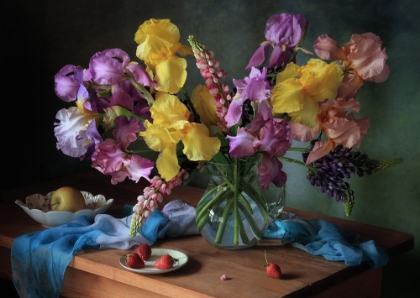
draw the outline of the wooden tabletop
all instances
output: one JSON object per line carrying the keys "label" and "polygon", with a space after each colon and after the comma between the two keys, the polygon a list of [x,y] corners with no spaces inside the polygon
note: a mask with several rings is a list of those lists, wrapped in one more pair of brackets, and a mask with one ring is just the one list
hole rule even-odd
{"label": "wooden tabletop", "polygon": [[[143,275],[128,271],[119,264],[119,258],[129,251],[116,249],[98,250],[85,250],[74,257],[66,272],[62,296],[103,297],[146,297],[322,297],[347,281],[357,281],[359,287],[363,287],[363,281],[373,280],[380,285],[381,269],[372,270],[366,262],[359,266],[348,267],[342,262],[330,262],[319,256],[313,256],[302,250],[285,245],[276,239],[263,239],[254,247],[236,251],[218,249],[210,245],[199,235],[160,239],[153,247],[169,248],[178,250],[188,255],[189,259],[187,264],[178,270],[158,275]],[[26,233],[45,229],[42,225],[30,218],[14,201],[18,199],[24,201],[26,196],[37,193],[45,195],[50,191],[65,185],[96,194],[103,194],[107,198],[114,198],[114,203],[107,212],[118,218],[124,204],[135,204],[137,196],[142,193],[145,184],[128,181],[113,186],[110,182],[110,177],[93,170],[25,187],[1,191],[0,216],[0,277],[11,279],[10,252],[14,238]],[[324,219],[334,223],[343,228],[352,230],[360,234],[360,241],[374,240],[377,245],[387,249],[391,258],[414,248],[414,237],[410,234],[291,208],[284,209],[307,219]],[[170,200],[182,199],[195,207],[204,190],[192,187],[177,187],[165,200],[160,209]],[[280,280],[269,278],[265,273],[264,249],[269,259],[279,264],[285,277]],[[219,279],[224,273],[229,278],[225,282]],[[359,290],[353,287],[352,296]],[[340,291],[346,291],[342,286]]]}

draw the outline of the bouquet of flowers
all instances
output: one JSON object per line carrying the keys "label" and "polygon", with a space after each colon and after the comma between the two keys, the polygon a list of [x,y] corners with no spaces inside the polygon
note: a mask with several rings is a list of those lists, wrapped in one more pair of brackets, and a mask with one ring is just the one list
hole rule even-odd
{"label": "bouquet of flowers", "polygon": [[[341,46],[326,34],[318,37],[313,44],[314,54],[302,47],[308,23],[304,16],[282,13],[271,16],[266,23],[265,39],[255,51],[245,68],[250,74],[244,78],[227,81],[228,74],[221,67],[213,52],[192,35],[188,37],[189,46],[181,44],[179,29],[168,19],[151,19],[140,25],[134,37],[137,47],[136,55],[141,61],[133,61],[124,50],[117,48],[109,49],[95,53],[90,60],[88,68],[67,64],[55,75],[55,90],[58,97],[67,103],[74,102],[75,106],[58,111],[54,130],[57,141],[57,149],[70,156],[92,160],[92,167],[111,177],[111,183],[116,184],[127,179],[137,182],[142,178],[151,182],[138,197],[135,205],[130,234],[134,236],[142,225],[172,188],[189,182],[210,161],[234,164],[249,159],[259,159],[258,173],[261,186],[267,190],[271,183],[276,187],[281,187],[286,183],[287,175],[282,169],[282,162],[292,162],[306,167],[308,181],[344,205],[346,214],[350,216],[354,203],[354,193],[346,180],[354,174],[364,176],[398,163],[402,159],[372,160],[367,155],[351,149],[359,147],[369,128],[369,118],[358,119],[355,115],[361,109],[356,95],[365,81],[384,82],[388,76],[387,56],[379,37],[372,33],[353,34],[348,42]],[[193,55],[204,82],[189,93],[184,86],[187,79],[187,55]],[[313,56],[305,65],[300,66],[295,63],[298,52]],[[302,160],[291,159],[285,155],[292,150],[302,152]],[[292,148],[293,140],[308,143],[306,148]],[[144,154],[148,151],[156,152],[157,157],[154,162]],[[146,145],[138,149],[138,141]],[[151,178],[153,169],[158,172]]]}

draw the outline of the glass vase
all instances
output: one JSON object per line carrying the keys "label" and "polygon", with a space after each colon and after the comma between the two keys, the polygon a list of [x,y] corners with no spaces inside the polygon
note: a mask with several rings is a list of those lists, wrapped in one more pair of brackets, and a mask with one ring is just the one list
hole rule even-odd
{"label": "glass vase", "polygon": [[263,236],[267,228],[269,220],[266,203],[257,172],[258,164],[258,160],[246,161],[235,159],[230,163],[225,164],[209,162],[204,165],[209,175],[209,179],[207,187],[196,208],[196,218],[197,226],[201,234],[209,244],[222,249],[244,249],[255,245]]}
{"label": "glass vase", "polygon": [[271,184],[269,190],[265,191],[264,189],[263,193],[265,198],[265,202],[266,204],[269,217],[269,224],[270,224],[279,217],[285,206],[286,202],[286,185],[283,186],[279,188],[274,186],[275,185]]}

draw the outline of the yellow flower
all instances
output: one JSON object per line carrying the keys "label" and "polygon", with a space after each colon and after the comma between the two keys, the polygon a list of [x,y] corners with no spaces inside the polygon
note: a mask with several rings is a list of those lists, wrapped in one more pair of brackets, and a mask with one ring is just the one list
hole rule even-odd
{"label": "yellow flower", "polygon": [[162,178],[168,181],[175,177],[180,169],[177,158],[176,149],[177,144],[181,141],[184,146],[183,152],[189,160],[196,161],[208,161],[220,150],[220,140],[216,137],[209,137],[209,130],[202,124],[189,122],[190,113],[188,109],[176,96],[168,94],[162,94],[155,102],[150,110],[154,122],[145,121],[146,130],[140,133],[149,148],[160,153],[156,162],[156,166]]}
{"label": "yellow flower", "polygon": [[219,121],[219,119],[216,113],[216,106],[214,103],[214,97],[210,93],[208,87],[205,85],[198,85],[192,92],[191,99],[195,109],[199,115],[202,122],[206,125],[209,130],[214,126],[216,126]]}
{"label": "yellow flower", "polygon": [[319,114],[319,107],[318,103],[324,101],[325,99],[334,100],[336,96],[338,88],[341,85],[343,77],[343,71],[340,65],[334,62],[329,64],[319,59],[312,59],[304,66],[300,67],[293,63],[289,63],[284,70],[277,75],[276,80],[276,84],[272,91],[271,100],[273,107],[273,112],[277,114],[286,113],[291,117],[293,121],[312,128],[317,124],[316,115]]}
{"label": "yellow flower", "polygon": [[187,64],[186,60],[175,55],[185,56],[193,53],[190,47],[183,45],[179,42],[180,34],[177,26],[171,23],[169,19],[160,19],[158,20],[153,18],[140,25],[135,35],[134,39],[138,45],[136,53],[137,57],[145,62],[148,72],[154,75],[153,79],[158,83],[157,90],[176,94],[185,83],[187,76],[186,68]]}

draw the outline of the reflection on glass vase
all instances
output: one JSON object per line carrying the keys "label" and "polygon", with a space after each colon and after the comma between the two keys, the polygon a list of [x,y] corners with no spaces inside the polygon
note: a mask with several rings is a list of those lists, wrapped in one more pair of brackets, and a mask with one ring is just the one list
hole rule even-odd
{"label": "reflection on glass vase", "polygon": [[258,160],[249,161],[245,160],[234,159],[232,163],[223,164],[210,162],[206,163],[205,167],[209,175],[209,181],[205,192],[199,202],[196,209],[196,222],[201,235],[205,238],[207,242],[216,247],[224,249],[241,249],[253,246],[262,238],[267,228],[269,220],[266,204],[262,189],[260,185],[257,171],[258,165]]}
{"label": "reflection on glass vase", "polygon": [[286,185],[280,188],[278,188],[271,184],[269,190],[265,191],[264,189],[263,194],[265,198],[267,208],[270,221],[270,225],[275,219],[277,219],[283,210],[285,206],[286,202]]}

